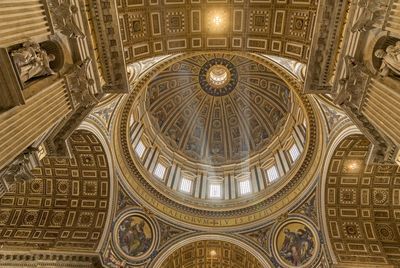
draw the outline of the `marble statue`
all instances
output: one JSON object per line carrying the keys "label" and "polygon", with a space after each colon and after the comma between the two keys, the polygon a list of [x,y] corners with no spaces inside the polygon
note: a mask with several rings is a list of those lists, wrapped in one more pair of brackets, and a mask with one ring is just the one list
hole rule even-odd
{"label": "marble statue", "polygon": [[47,54],[47,52],[41,48],[39,44],[29,40],[23,44],[22,48],[20,48],[11,52],[11,56],[17,69],[21,82],[25,82],[32,78],[37,77],[55,74],[55,73],[50,67],[50,62],[56,59],[53,54]]}
{"label": "marble statue", "polygon": [[386,48],[386,51],[382,49],[379,49],[375,51],[375,56],[378,58],[382,59],[382,63],[380,68],[379,71],[379,75],[382,77],[388,76],[391,72],[397,75],[400,75],[400,41],[398,41],[395,45],[391,45]]}
{"label": "marble statue", "polygon": [[70,0],[49,0],[48,4],[51,12],[53,16],[52,16],[54,23],[61,33],[71,38],[84,38],[85,34],[81,30],[76,23],[74,19],[74,15],[79,11],[77,6],[73,5]]}
{"label": "marble statue", "polygon": [[88,70],[91,62],[91,58],[86,58],[83,62],[79,62],[75,64],[72,68],[72,70],[68,76],[71,83],[71,91],[76,101],[80,103],[83,106],[87,107],[91,106],[99,101],[91,92],[90,88],[95,84],[95,81],[88,76]]}
{"label": "marble statue", "polygon": [[340,88],[335,100],[335,104],[342,105],[350,102],[356,105],[358,105],[361,100],[363,90],[367,81],[369,73],[367,69],[363,63],[358,61],[352,56],[346,55],[344,59],[345,68],[347,76],[339,81]]}

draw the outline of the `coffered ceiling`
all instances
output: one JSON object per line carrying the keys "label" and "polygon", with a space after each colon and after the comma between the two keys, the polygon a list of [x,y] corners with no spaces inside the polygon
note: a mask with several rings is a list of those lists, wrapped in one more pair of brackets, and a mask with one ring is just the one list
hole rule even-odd
{"label": "coffered ceiling", "polygon": [[303,62],[307,62],[318,2],[318,0],[148,0],[117,0],[121,33],[127,63],[131,63],[144,58],[170,53],[205,50],[221,50],[258,52],[273,55],[277,55]]}

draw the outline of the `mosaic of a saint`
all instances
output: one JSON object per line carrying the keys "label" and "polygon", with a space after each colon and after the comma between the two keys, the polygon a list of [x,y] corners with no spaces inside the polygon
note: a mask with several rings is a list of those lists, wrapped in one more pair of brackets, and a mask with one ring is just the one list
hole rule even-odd
{"label": "mosaic of a saint", "polygon": [[289,225],[283,228],[283,233],[281,230],[281,235],[283,234],[284,239],[279,244],[278,251],[279,249],[279,255],[289,264],[295,266],[300,266],[308,262],[314,253],[315,247],[314,237],[312,231],[308,227],[303,225],[299,228],[298,223],[293,225]]}
{"label": "mosaic of a saint", "polygon": [[148,223],[140,217],[135,216],[131,216],[126,219],[120,224],[118,232],[120,246],[123,251],[130,256],[135,257],[141,256],[147,252],[150,248],[152,244],[153,239],[151,229]]}

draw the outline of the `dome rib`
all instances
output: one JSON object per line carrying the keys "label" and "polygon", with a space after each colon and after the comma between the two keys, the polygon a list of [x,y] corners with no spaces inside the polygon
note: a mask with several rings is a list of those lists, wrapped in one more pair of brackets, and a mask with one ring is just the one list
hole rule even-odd
{"label": "dome rib", "polygon": [[[152,80],[148,87],[146,111],[154,121],[159,122],[160,137],[173,152],[188,160],[213,166],[238,163],[242,160],[248,159],[268,147],[268,142],[278,133],[286,114],[290,112],[289,105],[282,96],[289,96],[289,90],[284,83],[265,67],[244,57],[227,55],[217,53],[193,57],[174,64],[168,67]],[[213,91],[213,86],[203,84],[209,82],[209,78],[204,76],[212,66],[227,65],[226,72],[234,72],[227,76],[232,80],[237,80],[223,85],[224,89]],[[199,81],[200,73],[202,77]]]}

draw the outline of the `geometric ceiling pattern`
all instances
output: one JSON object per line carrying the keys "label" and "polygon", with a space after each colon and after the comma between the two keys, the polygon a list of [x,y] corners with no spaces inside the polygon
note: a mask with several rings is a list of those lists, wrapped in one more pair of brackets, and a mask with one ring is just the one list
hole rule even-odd
{"label": "geometric ceiling pattern", "polygon": [[202,241],[194,242],[180,248],[174,252],[165,260],[161,266],[161,268],[201,268],[205,267],[220,268],[261,268],[263,267],[255,257],[242,248],[229,242],[210,240],[206,240]]}
{"label": "geometric ceiling pattern", "polygon": [[181,52],[206,50],[210,51],[221,50],[256,52],[285,57],[306,63],[310,46],[317,8],[318,0],[148,0],[117,0],[120,29],[127,63],[132,63],[138,60],[154,56]]}
{"label": "geometric ceiling pattern", "polygon": [[348,263],[389,264],[400,267],[400,167],[396,165],[366,165],[370,142],[362,135],[352,135],[347,137],[338,145],[330,161],[329,170],[327,175],[325,192],[326,218],[331,245],[339,262]]}
{"label": "geometric ceiling pattern", "polygon": [[[122,176],[140,201],[144,202],[158,215],[195,228],[215,228],[215,230],[237,230],[266,220],[295,200],[300,192],[315,178],[314,173],[318,170],[323,151],[315,148],[322,143],[320,132],[321,121],[316,119],[317,115],[314,111],[314,100],[300,93],[298,81],[269,60],[264,60],[256,54],[246,53],[199,52],[199,53],[183,53],[154,66],[151,71],[141,77],[132,90],[131,94],[123,100],[121,113],[116,118],[114,132],[116,151],[116,160],[120,166]],[[223,57],[234,55],[251,60],[249,65],[258,68],[258,62],[265,67],[265,72],[255,71],[253,76],[249,75],[249,79],[261,80],[264,75],[270,75],[266,81],[273,79],[272,73],[276,74],[274,79],[294,91],[289,99],[279,98],[283,103],[288,101],[293,109],[287,109],[290,114],[286,123],[291,126],[282,128],[286,138],[276,137],[270,144],[277,145],[273,148],[260,146],[264,155],[257,155],[247,161],[239,161],[243,167],[237,168],[237,163],[227,166],[219,165],[213,166],[201,164],[196,161],[190,161],[185,152],[176,152],[169,143],[164,142],[166,133],[157,131],[156,127],[169,126],[167,120],[175,121],[175,116],[166,116],[164,120],[150,120],[149,111],[152,111],[152,101],[155,108],[158,99],[160,110],[169,99],[156,96],[159,89],[151,87],[162,80],[170,68],[176,75],[164,80],[173,86],[162,92],[167,96],[175,92],[184,93],[188,87],[178,88],[179,80],[188,80],[186,75],[179,76],[180,63],[202,54],[210,55],[214,54]],[[284,180],[278,180],[270,187],[265,187],[268,182],[266,169],[275,163],[277,164],[279,174],[289,171]],[[301,149],[301,141],[292,135],[295,123],[306,124],[306,146]],[[216,100],[228,97],[239,92],[237,86],[228,95],[214,96],[203,89],[195,79],[196,91]],[[171,108],[164,111],[171,114],[173,108],[187,105],[188,102],[181,98]],[[273,95],[273,87],[260,90],[263,83],[251,90]],[[257,166],[265,163],[259,159],[273,154],[264,165],[265,170],[256,170]],[[207,198],[207,192],[199,189],[207,189],[210,193],[212,188],[217,192],[224,192],[224,196],[217,194]],[[195,173],[199,170],[205,170],[210,167],[210,175]],[[203,67],[192,63],[181,70]],[[216,176],[214,170],[221,173],[228,170],[226,177]],[[263,108],[254,101],[249,104],[255,109]],[[197,123],[197,120],[187,119],[186,126]],[[219,187],[213,187],[214,183],[225,183]],[[188,131],[178,142],[190,135]],[[194,97],[194,94],[185,94],[187,98]],[[278,100],[272,105],[283,105]],[[193,113],[184,113],[189,119]],[[251,161],[255,161],[253,167],[247,164]],[[160,163],[164,165],[164,169],[159,168]],[[270,116],[266,116],[264,121],[268,121]],[[179,115],[184,112],[177,109]],[[217,195],[220,199],[212,200]],[[158,115],[154,118],[164,119]],[[178,167],[175,163],[185,165]],[[252,185],[257,187],[253,192]],[[227,117],[221,117],[223,122]],[[241,68],[240,64],[234,68]],[[206,121],[212,123],[211,118]],[[195,164],[199,167],[192,168]],[[257,180],[262,181],[258,185]]]}
{"label": "geometric ceiling pattern", "polygon": [[[195,56],[174,64],[163,71],[151,81],[148,87],[146,98],[146,109],[158,137],[162,138],[166,144],[170,146],[171,150],[187,159],[205,164],[217,165],[228,164],[248,159],[266,148],[274,137],[281,132],[292,106],[290,92],[286,84],[272,72],[262,65],[243,57],[220,53]],[[206,81],[201,79],[201,74],[204,66],[215,60],[226,61],[234,70],[228,79],[237,83],[223,96],[216,96],[205,90]]]}
{"label": "geometric ceiling pattern", "polygon": [[77,251],[92,251],[96,250],[104,230],[108,212],[110,192],[110,180],[109,167],[104,149],[98,138],[90,132],[79,130],[73,133],[69,139],[72,151],[73,158],[44,158],[41,162],[41,166],[32,170],[35,178],[29,181],[16,183],[11,190],[0,199],[0,245],[4,245],[7,249],[26,248],[30,250],[41,250],[50,249]]}

